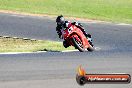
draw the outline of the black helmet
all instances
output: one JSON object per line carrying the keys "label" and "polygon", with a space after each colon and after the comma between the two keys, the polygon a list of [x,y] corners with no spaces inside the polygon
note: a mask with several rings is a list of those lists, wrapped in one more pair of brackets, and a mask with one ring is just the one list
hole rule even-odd
{"label": "black helmet", "polygon": [[65,19],[64,19],[63,15],[61,15],[57,17],[56,20],[57,24],[60,25],[64,24],[65,23]]}

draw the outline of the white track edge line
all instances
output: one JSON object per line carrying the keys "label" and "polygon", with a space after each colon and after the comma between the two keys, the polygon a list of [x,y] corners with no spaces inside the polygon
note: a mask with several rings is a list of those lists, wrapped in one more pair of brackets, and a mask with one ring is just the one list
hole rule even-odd
{"label": "white track edge line", "polygon": [[17,54],[29,54],[36,53],[40,53],[44,52],[44,53],[48,51],[38,51],[36,52],[10,52],[0,53],[0,55],[4,55]]}

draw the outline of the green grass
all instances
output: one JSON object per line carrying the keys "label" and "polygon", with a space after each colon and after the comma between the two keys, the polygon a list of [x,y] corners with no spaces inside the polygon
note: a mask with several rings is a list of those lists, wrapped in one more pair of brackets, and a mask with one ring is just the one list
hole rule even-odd
{"label": "green grass", "polygon": [[66,16],[76,17],[92,19],[98,20],[102,20],[115,22],[119,22],[132,23],[132,0],[0,0],[0,9],[3,10],[11,10],[25,12],[34,13],[56,15],[62,14]]}
{"label": "green grass", "polygon": [[10,38],[6,38],[0,37],[0,52],[29,52],[44,51],[54,51],[52,52],[56,51],[71,50],[75,49],[73,48],[75,47],[64,48],[62,42],[51,41],[45,40],[37,41],[39,40],[34,41],[28,40],[18,39]]}

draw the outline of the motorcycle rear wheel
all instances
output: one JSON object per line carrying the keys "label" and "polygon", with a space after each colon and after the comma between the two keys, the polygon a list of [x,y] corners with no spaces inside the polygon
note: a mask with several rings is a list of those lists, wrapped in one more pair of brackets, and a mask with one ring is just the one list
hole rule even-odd
{"label": "motorcycle rear wheel", "polygon": [[91,52],[94,51],[94,47],[92,47],[91,44],[89,48],[86,49]]}
{"label": "motorcycle rear wheel", "polygon": [[92,42],[89,43],[90,45],[89,49],[88,47],[87,50],[91,52],[95,50],[94,46]]}

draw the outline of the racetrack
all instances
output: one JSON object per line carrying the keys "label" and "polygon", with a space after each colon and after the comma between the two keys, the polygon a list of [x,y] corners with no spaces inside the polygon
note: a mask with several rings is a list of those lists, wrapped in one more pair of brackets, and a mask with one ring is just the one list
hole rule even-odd
{"label": "racetrack", "polygon": [[[75,78],[76,74],[76,70],[79,65],[81,65],[86,69],[87,73],[127,73],[131,75],[132,75],[132,58],[132,26],[130,25],[120,25],[109,23],[91,23],[83,22],[84,27],[90,30],[86,30],[86,31],[92,34],[95,46],[101,48],[99,51],[89,52],[84,52],[82,53],[77,51],[75,52],[50,52],[42,53],[44,52],[39,53],[21,54],[14,54],[10,55],[6,54],[0,54],[0,88],[79,88],[82,86],[79,86],[76,82]],[[20,15],[4,14],[0,13],[0,35],[23,37],[39,39],[59,40],[58,39],[55,30],[55,25],[54,18],[52,19],[47,18],[49,17],[33,17]],[[131,88],[132,84],[128,84],[90,84],[83,86],[86,88]]]}

